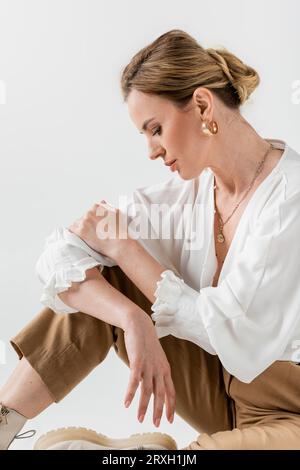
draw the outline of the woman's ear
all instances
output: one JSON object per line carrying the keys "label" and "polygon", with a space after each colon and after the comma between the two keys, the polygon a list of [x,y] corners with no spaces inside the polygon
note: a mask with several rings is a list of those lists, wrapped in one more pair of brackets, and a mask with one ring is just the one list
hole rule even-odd
{"label": "woman's ear", "polygon": [[210,122],[213,118],[213,114],[214,100],[213,95],[210,90],[204,87],[198,87],[193,94],[193,100],[196,106],[197,116],[201,118],[202,120]]}

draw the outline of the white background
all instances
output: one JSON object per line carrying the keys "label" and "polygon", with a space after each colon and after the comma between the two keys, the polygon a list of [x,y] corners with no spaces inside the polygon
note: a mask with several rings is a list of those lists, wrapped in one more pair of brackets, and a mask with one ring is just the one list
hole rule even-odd
{"label": "white background", "polygon": [[[119,82],[120,72],[136,52],[169,29],[180,28],[193,36],[205,47],[224,46],[258,71],[261,77],[261,84],[247,105],[242,108],[243,114],[263,137],[283,139],[300,152],[300,98],[293,87],[300,87],[300,4],[298,0],[226,0],[203,1],[153,0],[108,0],[0,0],[0,80],[6,91],[6,104],[0,104],[0,128],[1,188],[0,209],[1,219],[0,270],[0,339],[6,346],[6,363],[0,366],[1,384],[5,381],[17,362],[17,358],[8,341],[41,310],[40,298],[41,286],[34,272],[35,263],[42,250],[45,237],[58,225],[67,225],[80,216],[94,203],[103,198],[112,203],[117,203],[119,194],[130,194],[134,188],[159,182],[171,175],[160,160],[149,161],[145,137],[139,134],[129,117],[127,106],[122,101]],[[139,392],[128,410],[124,408],[123,401],[130,372],[112,350],[104,362],[61,402],[49,408],[23,429],[35,427],[39,434],[53,428],[72,425],[89,427],[112,437],[123,437],[136,432],[161,431],[172,435],[181,448],[196,438],[198,433],[176,415],[173,426],[163,417],[159,430],[152,423],[152,405],[142,425],[136,420]],[[14,442],[12,449],[31,448],[33,439]]]}

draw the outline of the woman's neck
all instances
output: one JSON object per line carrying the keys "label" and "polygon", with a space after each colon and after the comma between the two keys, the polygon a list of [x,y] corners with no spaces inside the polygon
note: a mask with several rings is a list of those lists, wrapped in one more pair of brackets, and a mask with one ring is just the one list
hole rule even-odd
{"label": "woman's neck", "polygon": [[[252,127],[242,116],[238,115],[231,118],[231,120],[224,125],[224,134],[221,128],[217,138],[215,135],[215,141],[213,147],[213,157],[208,165],[214,173],[218,190],[222,194],[233,199],[237,199],[247,191],[256,173],[259,164],[262,160],[270,147],[270,143],[260,137]],[[261,172],[256,179],[254,185],[258,184],[263,180],[276,164],[281,155],[281,153],[273,149],[267,156]],[[274,151],[278,158],[270,158]]]}

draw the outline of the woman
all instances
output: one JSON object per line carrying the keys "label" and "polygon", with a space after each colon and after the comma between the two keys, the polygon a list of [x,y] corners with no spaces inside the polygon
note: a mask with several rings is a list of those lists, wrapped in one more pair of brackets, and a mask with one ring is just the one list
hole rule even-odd
{"label": "woman", "polygon": [[[161,36],[134,56],[122,73],[122,92],[133,123],[147,137],[150,159],[161,158],[175,173],[162,184],[137,189],[124,209],[131,214],[116,237],[104,238],[100,224],[106,220],[111,230],[113,217],[118,214],[118,223],[124,222],[122,208],[116,211],[103,201],[93,206],[83,217],[67,228],[61,227],[52,233],[37,264],[37,272],[44,285],[42,301],[47,307],[11,341],[21,360],[0,394],[2,404],[1,445],[6,448],[28,418],[34,417],[52,403],[59,401],[96,366],[103,361],[111,346],[130,368],[131,374],[124,402],[130,404],[141,381],[141,391],[138,418],[143,421],[152,392],[154,396],[153,422],[158,427],[165,404],[167,417],[172,423],[175,411],[201,434],[183,449],[300,449],[300,373],[298,345],[300,336],[300,273],[297,267],[298,235],[300,228],[300,155],[282,141],[262,138],[240,114],[240,107],[260,82],[257,73],[228,51],[203,48],[184,31],[172,30]],[[162,225],[165,229],[170,215],[178,217],[169,237],[134,236],[133,223],[143,221],[149,223],[154,232],[152,206],[167,203]],[[72,439],[95,442],[91,436],[81,431],[68,430],[45,438],[39,448],[48,448]],[[146,438],[139,443],[172,448],[172,444],[155,433],[156,441]],[[176,233],[184,222],[186,227],[182,237]],[[116,446],[98,436],[96,442]],[[129,439],[119,445],[137,444]],[[185,216],[185,207],[193,209]]]}

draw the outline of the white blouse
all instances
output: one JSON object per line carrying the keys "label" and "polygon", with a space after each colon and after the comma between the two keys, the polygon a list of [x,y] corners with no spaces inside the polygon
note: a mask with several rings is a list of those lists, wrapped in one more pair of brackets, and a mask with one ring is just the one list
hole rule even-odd
{"label": "white blouse", "polygon": [[[119,205],[120,210],[127,212],[129,222],[134,228],[136,220],[147,222],[151,228],[151,237],[139,237],[139,243],[166,268],[157,284],[152,316],[159,338],[170,334],[176,337],[191,341],[211,354],[217,355],[227,371],[243,382],[249,383],[276,360],[300,361],[300,269],[298,265],[300,250],[298,245],[300,230],[300,155],[283,141],[272,139],[266,139],[279,149],[284,150],[279,162],[255,190],[243,213],[226,256],[216,287],[211,287],[217,267],[214,237],[214,173],[207,167],[196,179],[184,181],[177,173],[162,183],[136,189],[128,200]],[[59,227],[46,239],[45,248],[36,265],[36,272],[43,284],[41,302],[58,313],[71,313],[76,311],[61,301],[57,294],[67,289],[73,281],[84,281],[86,269],[99,265],[100,273],[104,266],[117,265],[114,261],[94,251],[81,239],[64,227]],[[153,206],[164,203],[163,219],[159,226]],[[175,221],[169,237],[161,236],[158,227],[168,230],[171,220]],[[178,232],[184,227],[184,237]]]}

